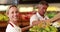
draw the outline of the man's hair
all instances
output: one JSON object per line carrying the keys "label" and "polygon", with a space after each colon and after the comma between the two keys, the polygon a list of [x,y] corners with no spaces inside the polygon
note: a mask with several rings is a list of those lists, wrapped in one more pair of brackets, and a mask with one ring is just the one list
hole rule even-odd
{"label": "man's hair", "polygon": [[45,1],[41,1],[38,3],[44,5],[49,6],[47,2]]}

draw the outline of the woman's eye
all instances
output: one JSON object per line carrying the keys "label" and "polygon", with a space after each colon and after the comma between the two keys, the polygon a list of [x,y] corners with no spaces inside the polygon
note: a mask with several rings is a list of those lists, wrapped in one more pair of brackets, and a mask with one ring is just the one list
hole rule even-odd
{"label": "woman's eye", "polygon": [[18,13],[18,11],[14,12],[17,13]]}

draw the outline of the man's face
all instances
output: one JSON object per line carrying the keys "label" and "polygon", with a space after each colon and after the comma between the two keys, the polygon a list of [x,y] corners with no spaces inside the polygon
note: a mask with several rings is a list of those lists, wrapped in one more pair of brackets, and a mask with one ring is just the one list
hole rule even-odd
{"label": "man's face", "polygon": [[18,9],[16,7],[12,7],[9,9],[9,12],[8,16],[10,20],[14,21],[18,21],[19,19],[18,15],[19,15]]}
{"label": "man's face", "polygon": [[43,6],[42,4],[38,6],[38,10],[39,14],[44,15],[48,6],[44,5]]}

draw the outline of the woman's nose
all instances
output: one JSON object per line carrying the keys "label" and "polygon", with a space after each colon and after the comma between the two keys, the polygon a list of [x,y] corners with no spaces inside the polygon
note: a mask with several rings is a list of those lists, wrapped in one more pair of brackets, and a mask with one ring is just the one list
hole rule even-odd
{"label": "woman's nose", "polygon": [[14,16],[17,16],[17,13],[14,13]]}

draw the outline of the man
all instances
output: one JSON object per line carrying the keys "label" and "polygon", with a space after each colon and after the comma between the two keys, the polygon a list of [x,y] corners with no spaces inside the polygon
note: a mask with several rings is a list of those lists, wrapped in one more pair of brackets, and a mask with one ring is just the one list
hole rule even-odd
{"label": "man", "polygon": [[28,26],[21,29],[23,30],[27,30],[32,27],[40,23],[39,21],[41,20],[45,20],[50,19],[46,16],[44,16],[45,13],[48,6],[49,6],[47,2],[43,1],[42,1],[37,5],[38,11],[38,12],[30,18],[30,26]]}
{"label": "man", "polygon": [[[43,1],[41,1],[38,5],[38,12],[30,18],[30,25],[26,27],[20,29],[22,29],[22,32],[24,32],[30,28],[38,24],[39,24],[40,19],[41,20],[45,20],[50,19],[46,16],[44,16],[45,13],[48,6],[49,6],[47,2]],[[38,20],[39,20],[39,21],[38,22]],[[32,25],[32,23],[33,23],[33,24]]]}
{"label": "man", "polygon": [[37,5],[38,11],[39,12],[35,12],[37,13],[31,17],[30,20],[30,27],[31,25],[35,25],[39,24],[40,19],[41,20],[45,20],[50,19],[48,17],[44,15],[46,11],[46,10],[48,7],[49,6],[47,2],[43,1],[42,1]]}

